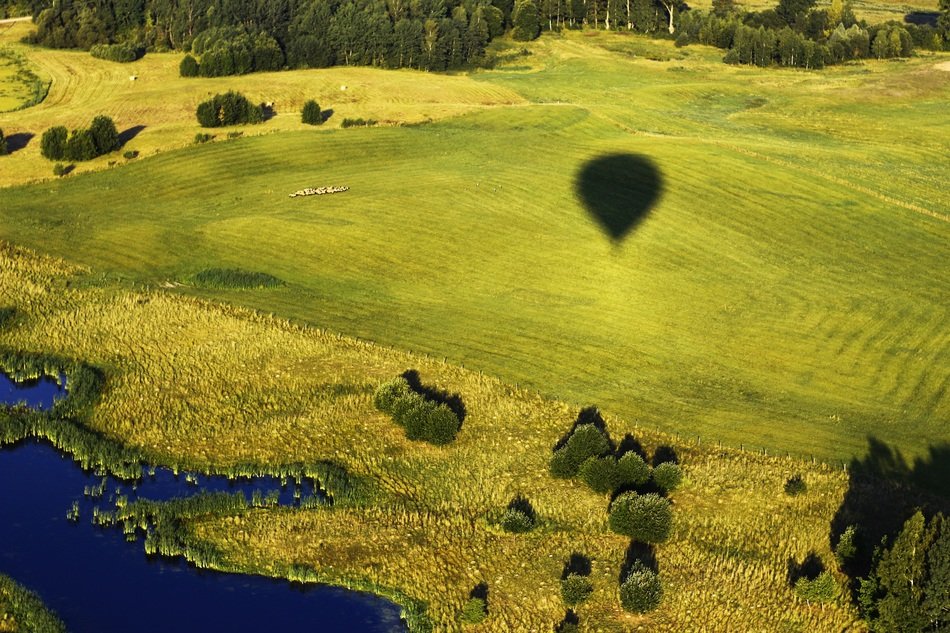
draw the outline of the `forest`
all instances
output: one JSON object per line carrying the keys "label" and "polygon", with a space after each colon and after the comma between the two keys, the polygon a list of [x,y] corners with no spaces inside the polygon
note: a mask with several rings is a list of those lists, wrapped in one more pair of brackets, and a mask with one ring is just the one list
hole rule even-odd
{"label": "forest", "polygon": [[485,48],[492,39],[508,32],[514,40],[534,40],[544,30],[587,28],[643,33],[675,39],[678,47],[700,42],[727,50],[724,61],[732,64],[778,65],[814,68],[861,58],[907,57],[916,49],[942,50],[950,45],[950,1],[942,0],[940,14],[928,14],[922,21],[892,22],[870,25],[856,18],[850,2],[834,0],[828,8],[817,8],[814,0],[779,0],[776,7],[756,12],[743,10],[731,0],[716,0],[710,12],[692,9],[682,0],[292,0],[93,0],[86,3],[19,0],[0,4],[2,14],[30,13],[38,26],[32,41],[49,47],[90,49],[97,57],[132,62],[144,51],[182,50],[200,58],[182,66],[182,75],[221,76],[285,68],[318,68],[336,65],[366,65],[394,68],[406,67],[437,71],[491,65]]}

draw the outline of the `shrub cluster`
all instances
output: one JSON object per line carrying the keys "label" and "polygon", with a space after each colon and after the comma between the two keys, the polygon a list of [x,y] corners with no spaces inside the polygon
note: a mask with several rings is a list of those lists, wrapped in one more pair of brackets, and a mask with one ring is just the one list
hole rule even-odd
{"label": "shrub cluster", "polygon": [[239,289],[260,288],[270,288],[283,286],[284,282],[280,279],[266,273],[236,269],[209,268],[198,272],[190,277],[191,283],[198,286],[212,288],[235,288]]}
{"label": "shrub cluster", "polygon": [[101,115],[94,118],[89,128],[73,130],[71,134],[64,126],[57,126],[47,129],[41,138],[41,152],[43,156],[52,160],[87,161],[116,150],[122,146],[114,123],[110,117]]}
{"label": "shrub cluster", "polygon": [[94,57],[111,61],[123,63],[133,62],[144,56],[145,52],[144,47],[136,46],[126,43],[118,43],[114,44],[99,44],[95,45],[90,48],[90,54]]}
{"label": "shrub cluster", "polygon": [[262,122],[264,110],[262,105],[253,105],[243,94],[233,91],[222,94],[217,94],[213,98],[198,105],[196,112],[197,119],[202,127],[218,127],[242,124],[254,124]]}
{"label": "shrub cluster", "polygon": [[813,603],[822,604],[831,602],[838,596],[838,586],[832,574],[828,571],[822,571],[814,578],[810,578],[803,576],[796,581],[794,588],[796,595],[801,599],[809,603]]}
{"label": "shrub cluster", "polygon": [[803,494],[807,491],[807,485],[801,474],[795,474],[786,481],[784,488],[785,493],[790,496],[797,496]]}
{"label": "shrub cluster", "polygon": [[341,128],[358,127],[370,127],[375,125],[379,122],[373,119],[353,118],[344,118],[341,122]]}
{"label": "shrub cluster", "polygon": [[672,523],[672,510],[669,500],[654,493],[641,495],[634,492],[627,492],[618,496],[611,505],[609,517],[609,525],[612,531],[632,538],[643,543],[660,543],[669,539]]}
{"label": "shrub cluster", "polygon": [[552,475],[559,478],[570,478],[578,475],[581,467],[586,461],[592,458],[607,457],[611,451],[611,446],[607,435],[594,424],[581,424],[576,427],[562,447],[556,450],[551,459],[549,466]]}
{"label": "shrub cluster", "polygon": [[392,416],[393,420],[405,429],[407,439],[421,440],[438,445],[448,444],[454,439],[460,427],[460,421],[455,412],[445,404],[431,401],[413,390],[403,376],[379,385],[374,395],[374,403],[377,409]]}

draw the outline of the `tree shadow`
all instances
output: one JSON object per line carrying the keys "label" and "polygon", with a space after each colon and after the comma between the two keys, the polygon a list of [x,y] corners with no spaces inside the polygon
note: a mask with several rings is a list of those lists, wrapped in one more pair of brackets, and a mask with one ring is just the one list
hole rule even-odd
{"label": "tree shadow", "polygon": [[616,455],[618,459],[622,457],[626,454],[632,452],[638,455],[646,462],[648,462],[648,457],[646,451],[640,441],[631,434],[628,433],[623,437],[616,450]]}
{"label": "tree shadow", "polygon": [[266,122],[272,119],[276,116],[276,111],[273,103],[262,103],[261,106],[262,117],[262,121]]}
{"label": "tree shadow", "polygon": [[805,578],[809,580],[814,580],[826,569],[824,563],[816,553],[812,550],[801,562],[797,562],[794,558],[789,558],[787,562],[787,581],[790,586],[794,586],[800,578]]}
{"label": "tree shadow", "polygon": [[933,11],[912,11],[904,15],[904,23],[913,24],[919,26],[927,26],[936,27],[940,14],[939,12]]}
{"label": "tree shadow", "polygon": [[334,111],[332,108],[330,109],[321,110],[320,114],[321,116],[321,122],[324,123],[330,119],[334,115]]}
{"label": "tree shadow", "polygon": [[17,308],[10,306],[0,307],[0,329],[12,324],[17,316]]}
{"label": "tree shadow", "polygon": [[649,214],[664,190],[661,172],[650,159],[644,156],[632,154],[612,154],[598,157],[585,163],[575,178],[575,191],[590,215],[596,220],[602,231],[616,244],[638,226]]}
{"label": "tree shadow", "polygon": [[489,592],[489,587],[486,582],[482,582],[474,586],[469,595],[469,599],[476,598],[483,600],[485,603],[487,611]]}
{"label": "tree shadow", "polygon": [[666,445],[660,445],[654,452],[652,462],[652,466],[656,467],[660,464],[670,462],[675,464],[679,464],[679,458],[677,452],[672,446]]}
{"label": "tree shadow", "polygon": [[581,576],[589,576],[592,571],[592,563],[590,558],[577,552],[573,552],[565,563],[561,577],[562,580],[573,574]]}
{"label": "tree shadow", "polygon": [[18,132],[5,137],[7,145],[7,153],[12,154],[25,148],[35,136],[33,133],[27,132]]}
{"label": "tree shadow", "polygon": [[621,584],[625,581],[635,563],[639,562],[647,568],[658,574],[659,572],[659,567],[655,552],[653,545],[642,543],[632,540],[626,551],[623,563],[621,564],[618,582]]}
{"label": "tree shadow", "polygon": [[915,459],[911,466],[899,450],[870,435],[868,439],[868,452],[863,459],[853,458],[849,465],[849,485],[848,490],[830,526],[830,542],[835,547],[847,527],[855,525],[858,535],[855,557],[848,562],[844,571],[854,578],[865,576],[870,572],[875,547],[899,533],[907,519],[919,509],[927,519],[939,512],[950,515],[950,442],[929,447],[927,455]]}
{"label": "tree shadow", "polygon": [[507,510],[515,510],[520,512],[529,518],[532,522],[536,522],[537,518],[536,512],[531,503],[526,497],[521,494],[518,494],[511,500],[507,506]]}
{"label": "tree shadow", "polygon": [[466,408],[459,394],[451,394],[446,391],[440,390],[436,388],[423,385],[418,371],[413,368],[404,372],[402,375],[409,385],[410,389],[424,398],[430,401],[445,405],[456,414],[461,424],[466,416]]}
{"label": "tree shadow", "polygon": [[577,630],[580,623],[579,617],[577,615],[572,609],[568,609],[565,614],[564,618],[556,625],[555,630],[558,633]]}
{"label": "tree shadow", "polygon": [[135,125],[119,133],[119,138],[120,146],[124,146],[133,139],[147,127],[144,125]]}

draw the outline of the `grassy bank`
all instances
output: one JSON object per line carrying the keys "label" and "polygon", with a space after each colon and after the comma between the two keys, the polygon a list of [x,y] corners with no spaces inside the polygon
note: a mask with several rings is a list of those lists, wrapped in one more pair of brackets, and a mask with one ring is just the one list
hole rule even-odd
{"label": "grassy bank", "polygon": [[[55,83],[51,98],[30,112],[36,126],[130,108],[118,127],[142,123],[163,143],[193,136],[192,106],[199,95],[231,87],[292,100],[314,85],[330,91],[349,81],[354,113],[393,118],[396,107],[426,113],[436,93],[461,103],[439,112],[462,115],[417,127],[329,129],[305,133],[269,122],[262,127],[283,132],[176,150],[99,173],[5,190],[0,237],[69,258],[106,275],[250,307],[403,349],[426,353],[578,405],[594,401],[609,412],[684,436],[840,461],[861,453],[871,433],[915,456],[948,438],[950,335],[945,328],[950,274],[944,264],[950,204],[944,184],[950,131],[940,121],[950,90],[950,74],[934,68],[939,56],[900,62],[869,62],[813,72],[728,67],[719,62],[720,51],[606,34],[575,33],[543,39],[499,69],[457,77],[351,68],[175,83],[172,58],[148,55],[140,63],[155,64],[155,84],[128,81],[128,70],[66,52],[37,51],[37,63],[72,69],[71,84]],[[610,179],[584,193],[584,169],[616,154],[636,156],[656,177],[633,191]],[[201,289],[190,282],[203,269],[237,269],[277,278],[287,285],[263,289]],[[638,225],[614,241],[590,213],[631,198],[647,207]],[[292,200],[287,194],[317,184],[347,185],[349,192]],[[230,428],[241,397],[220,397],[222,429]],[[8,158],[33,169],[32,145]],[[156,111],[135,109],[147,86]],[[297,412],[301,404],[279,402],[274,410]]]}
{"label": "grassy bank", "polygon": [[[558,582],[565,563],[575,551],[592,559],[593,597],[577,610],[582,621],[603,631],[619,631],[642,625],[656,631],[679,631],[696,623],[728,623],[744,630],[775,630],[776,621],[787,631],[861,629],[850,606],[842,599],[820,608],[797,600],[788,582],[788,565],[814,552],[832,566],[827,528],[847,489],[847,475],[830,467],[678,440],[609,415],[606,423],[614,439],[632,433],[652,455],[660,445],[673,445],[686,473],[686,484],[674,494],[675,522],[672,539],[655,551],[666,594],[660,609],[649,616],[631,616],[620,609],[615,588],[630,541],[607,530],[607,499],[578,482],[551,478],[547,469],[553,447],[578,416],[577,408],[425,356],[400,352],[321,331],[296,327],[282,320],[158,291],[132,292],[89,275],[86,271],[6,246],[0,252],[0,305],[16,309],[0,331],[0,344],[18,350],[78,358],[104,371],[105,385],[88,425],[99,433],[152,455],[158,463],[200,463],[220,468],[239,463],[332,462],[363,483],[361,494],[339,496],[333,505],[317,509],[239,509],[233,514],[196,514],[185,523],[188,551],[215,552],[214,567],[371,588],[418,606],[439,630],[457,628],[460,607],[480,582],[489,585],[489,619],[471,630],[545,630],[565,617]],[[458,438],[446,448],[413,442],[372,404],[373,386],[409,368],[418,370],[423,383],[460,396],[467,412]],[[526,534],[506,534],[497,525],[498,516],[516,494],[526,495],[538,513],[539,528]],[[808,483],[807,494],[792,498],[781,492],[786,480],[799,471]]]}

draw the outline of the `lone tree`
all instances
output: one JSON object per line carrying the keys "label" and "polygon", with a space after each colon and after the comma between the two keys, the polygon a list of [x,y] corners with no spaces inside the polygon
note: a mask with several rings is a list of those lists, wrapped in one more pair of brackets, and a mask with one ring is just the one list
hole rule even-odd
{"label": "lone tree", "polygon": [[100,115],[94,118],[89,129],[95,146],[97,155],[102,155],[119,149],[121,145],[120,138],[113,120],[107,116]]}
{"label": "lone tree", "polygon": [[635,561],[619,589],[619,594],[621,605],[625,610],[636,613],[645,613],[656,609],[659,605],[662,598],[662,588],[658,574],[639,561]]}
{"label": "lone tree", "polygon": [[669,537],[672,524],[672,510],[668,500],[654,493],[639,495],[633,491],[622,494],[615,499],[611,506],[609,517],[609,526],[613,532],[631,537],[638,541],[645,543],[660,543],[666,541]]}
{"label": "lone tree", "polygon": [[589,597],[593,591],[593,587],[592,583],[588,577],[575,573],[571,573],[561,580],[561,595],[563,600],[566,605],[571,606],[585,602]]}
{"label": "lone tree", "polygon": [[65,157],[65,150],[68,137],[68,131],[66,127],[62,126],[55,126],[45,131],[41,138],[41,154],[49,160],[63,160]]}
{"label": "lone tree", "polygon": [[311,99],[304,104],[302,112],[302,121],[304,124],[315,125],[320,125],[323,121],[323,116],[320,108],[317,102]]}
{"label": "lone tree", "polygon": [[191,54],[186,54],[182,60],[179,67],[180,76],[185,77],[198,77],[200,70],[199,64]]}

